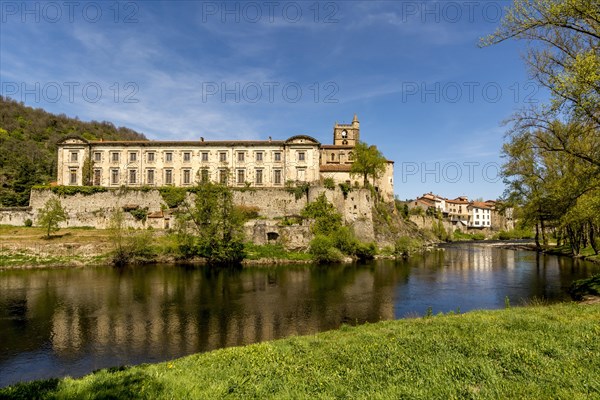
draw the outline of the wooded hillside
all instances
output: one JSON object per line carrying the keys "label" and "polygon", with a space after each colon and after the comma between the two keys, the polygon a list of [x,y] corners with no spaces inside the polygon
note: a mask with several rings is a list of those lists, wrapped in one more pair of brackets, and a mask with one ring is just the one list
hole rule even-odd
{"label": "wooded hillside", "polygon": [[0,206],[27,206],[31,187],[38,184],[46,184],[56,180],[57,156],[57,143],[68,135],[79,135],[89,140],[146,140],[144,135],[125,127],[116,127],[110,122],[99,122],[95,121],[87,122],[80,121],[77,117],[71,118],[63,114],[55,115],[38,108],[34,109],[11,99],[0,96]]}

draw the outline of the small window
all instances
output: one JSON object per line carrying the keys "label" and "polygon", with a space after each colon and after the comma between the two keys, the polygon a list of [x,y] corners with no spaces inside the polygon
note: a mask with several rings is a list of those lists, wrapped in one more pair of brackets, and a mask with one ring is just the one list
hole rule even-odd
{"label": "small window", "polygon": [[227,154],[226,152],[223,152],[219,153],[219,159],[222,163],[223,162],[227,161]]}
{"label": "small window", "polygon": [[258,162],[262,162],[263,160],[263,153],[261,152],[256,152],[256,161]]}
{"label": "small window", "polygon": [[77,162],[78,160],[78,153],[76,152],[71,152],[70,155],[70,161],[73,162]]}
{"label": "small window", "polygon": [[228,175],[226,170],[219,170],[219,180],[220,184],[225,185],[227,184],[227,181]]}
{"label": "small window", "polygon": [[165,170],[165,184],[172,184],[173,180],[172,174],[172,170]]}
{"label": "small window", "polygon": [[94,162],[101,162],[102,156],[103,155],[99,152],[95,152],[94,155]]}
{"label": "small window", "polygon": [[245,160],[245,153],[243,152],[239,152],[237,153],[238,157],[238,162],[244,162]]}
{"label": "small window", "polygon": [[191,153],[189,152],[184,152],[183,155],[183,161],[186,162],[190,162],[191,160]]}
{"label": "small window", "polygon": [[333,152],[331,155],[331,161],[335,161],[335,155]]}
{"label": "small window", "polygon": [[[137,182],[137,170],[129,170],[129,183],[132,184],[136,184]],[[134,154],[136,153],[131,153]]]}
{"label": "small window", "polygon": [[98,186],[102,185],[101,184],[101,170],[99,169],[95,169],[94,172],[93,181],[93,185]]}
{"label": "small window", "polygon": [[119,170],[117,169],[112,169],[111,172],[111,184],[115,185],[119,183]]}
{"label": "small window", "polygon": [[298,152],[298,160],[301,161],[305,161],[305,152]]}
{"label": "small window", "polygon": [[209,159],[209,154],[208,152],[205,152],[201,153],[201,159],[203,162],[207,162]]}
{"label": "small window", "polygon": [[153,185],[154,184],[155,172],[154,170],[148,170],[147,173],[147,183],[151,185]]}
{"label": "small window", "polygon": [[258,185],[262,185],[263,181],[263,171],[262,169],[259,169],[255,170],[255,183]]}
{"label": "small window", "polygon": [[135,152],[130,152],[129,155],[129,161],[132,162],[136,162],[137,160],[137,153]]}
{"label": "small window", "polygon": [[155,153],[153,152],[149,152],[147,155],[147,160],[149,163],[153,163],[155,160]]}
{"label": "small window", "polygon": [[281,184],[282,178],[281,170],[274,170],[274,184],[279,185]]}
{"label": "small window", "polygon": [[186,184],[190,184],[191,178],[190,180],[191,172],[189,169],[185,169],[187,170],[183,170],[183,183]]}
{"label": "small window", "polygon": [[111,156],[112,163],[113,162],[119,162],[120,158],[120,153],[116,152],[113,152]]}
{"label": "small window", "polygon": [[173,157],[173,153],[172,152],[168,152],[166,153],[165,154],[165,162],[172,162]]}
{"label": "small window", "polygon": [[245,170],[240,169],[237,173],[237,183],[239,184],[243,184],[245,181]]}
{"label": "small window", "polygon": [[76,185],[77,183],[77,170],[70,170],[70,181],[69,179],[70,185]]}
{"label": "small window", "polygon": [[209,180],[209,171],[206,169],[202,169],[201,172],[201,180],[203,183],[207,183]]}
{"label": "small window", "polygon": [[274,161],[281,161],[281,153],[279,152],[275,152],[274,155]]}

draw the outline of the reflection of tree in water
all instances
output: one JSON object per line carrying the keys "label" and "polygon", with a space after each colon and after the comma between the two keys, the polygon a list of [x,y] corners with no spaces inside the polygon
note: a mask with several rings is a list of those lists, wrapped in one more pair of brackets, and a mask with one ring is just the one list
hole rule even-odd
{"label": "reflection of tree in water", "polygon": [[[48,352],[66,364],[91,365],[95,368],[128,363],[163,360],[201,351],[335,328],[344,323],[372,322],[404,315],[402,308],[419,296],[418,285],[430,289],[454,274],[486,273],[487,269],[477,270],[467,266],[479,259],[475,251],[460,252],[447,250],[434,252],[400,261],[377,261],[364,265],[294,266],[235,269],[218,269],[202,267],[148,266],[117,269],[97,268],[17,272],[8,271],[1,276],[0,325],[1,360],[6,361],[12,355],[27,351]],[[591,270],[574,266],[571,259],[542,256],[538,265],[532,269],[519,266],[532,260],[494,250],[490,253],[495,267],[490,271],[505,271],[504,276],[529,287],[528,292],[550,296],[574,278],[589,274]],[[524,293],[520,287],[514,293]]]}

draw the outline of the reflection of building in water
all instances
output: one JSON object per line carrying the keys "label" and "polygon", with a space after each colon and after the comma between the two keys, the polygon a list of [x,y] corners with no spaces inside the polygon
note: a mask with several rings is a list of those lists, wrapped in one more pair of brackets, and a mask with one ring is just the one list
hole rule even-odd
{"label": "reflection of building in water", "polygon": [[452,269],[464,269],[480,271],[483,270],[490,270],[494,268],[494,261],[495,261],[492,247],[476,246],[470,246],[467,250],[461,249],[458,251],[452,251],[452,250],[445,252],[445,265]]}
{"label": "reflection of building in water", "polygon": [[[372,322],[395,317],[393,300],[398,271],[392,266],[379,266],[370,268],[331,267],[326,270],[303,268],[272,271],[258,270],[246,270],[230,273],[220,271],[212,274],[199,270],[187,271],[170,268],[125,272],[120,276],[112,271],[93,269],[58,273],[52,277],[44,276],[33,287],[47,286],[52,288],[30,304],[32,310],[46,310],[50,321],[45,334],[51,343],[55,352],[63,356],[68,356],[93,352],[119,354],[126,354],[134,358],[141,355],[157,358],[171,357],[228,346],[240,345],[293,335],[308,334],[337,327],[342,323]],[[29,299],[35,298],[35,293],[30,293]]]}

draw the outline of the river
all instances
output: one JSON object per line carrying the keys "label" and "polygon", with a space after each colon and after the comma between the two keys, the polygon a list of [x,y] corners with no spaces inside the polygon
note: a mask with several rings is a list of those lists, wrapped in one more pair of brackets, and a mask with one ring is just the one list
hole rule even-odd
{"label": "river", "polygon": [[424,315],[430,307],[433,313],[503,308],[507,297],[513,306],[538,297],[552,302],[570,299],[566,291],[572,281],[600,272],[600,265],[564,257],[541,255],[534,252],[509,250],[474,244],[458,244],[404,261],[382,260],[366,264],[340,265],[295,265],[234,269],[156,265],[121,268],[91,267],[72,269],[0,270],[0,387],[27,380],[67,376],[78,377],[101,368],[163,361],[198,352],[333,329],[343,324],[356,324]]}

